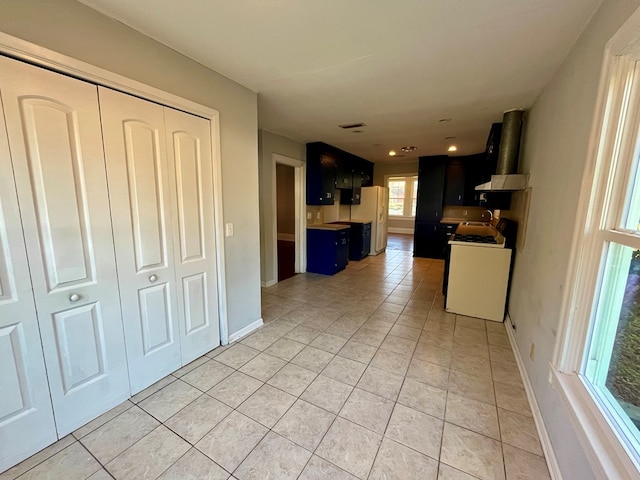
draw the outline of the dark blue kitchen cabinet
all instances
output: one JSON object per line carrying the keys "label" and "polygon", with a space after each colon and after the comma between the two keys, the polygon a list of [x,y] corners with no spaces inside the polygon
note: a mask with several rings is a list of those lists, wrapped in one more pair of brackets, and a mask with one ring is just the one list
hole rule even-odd
{"label": "dark blue kitchen cabinet", "polygon": [[353,221],[332,222],[336,224],[350,225],[349,236],[349,260],[358,261],[369,255],[371,246],[371,222]]}
{"label": "dark blue kitchen cabinet", "polygon": [[349,239],[350,227],[347,225],[341,226],[335,225],[331,227],[327,226],[311,227],[307,228],[307,272],[332,275],[346,267],[349,260]]}

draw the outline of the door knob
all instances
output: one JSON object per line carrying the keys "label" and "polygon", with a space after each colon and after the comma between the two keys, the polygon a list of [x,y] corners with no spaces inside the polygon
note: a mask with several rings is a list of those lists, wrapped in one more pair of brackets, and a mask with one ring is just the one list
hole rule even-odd
{"label": "door knob", "polygon": [[73,303],[74,303],[80,300],[81,296],[78,294],[74,293],[69,296],[69,301]]}
{"label": "door knob", "polygon": [[152,284],[153,283],[157,281],[157,276],[154,274],[153,274],[149,276],[149,280]]}

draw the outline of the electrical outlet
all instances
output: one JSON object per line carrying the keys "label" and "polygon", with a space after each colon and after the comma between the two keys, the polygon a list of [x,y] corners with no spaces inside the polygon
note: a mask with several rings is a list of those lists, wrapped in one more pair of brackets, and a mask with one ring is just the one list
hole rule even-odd
{"label": "electrical outlet", "polygon": [[322,213],[318,212],[316,214],[316,219],[319,220],[320,220],[321,216],[321,214]]}
{"label": "electrical outlet", "polygon": [[230,237],[234,235],[233,223],[226,223],[225,226],[225,235],[226,237]]}
{"label": "electrical outlet", "polygon": [[307,219],[310,220],[312,219],[312,214],[311,212],[307,212]]}
{"label": "electrical outlet", "polygon": [[535,345],[532,341],[530,348],[530,354],[529,354],[531,361],[534,361],[535,357]]}
{"label": "electrical outlet", "polygon": [[463,210],[463,216],[465,216],[465,218],[468,214],[468,210]]}

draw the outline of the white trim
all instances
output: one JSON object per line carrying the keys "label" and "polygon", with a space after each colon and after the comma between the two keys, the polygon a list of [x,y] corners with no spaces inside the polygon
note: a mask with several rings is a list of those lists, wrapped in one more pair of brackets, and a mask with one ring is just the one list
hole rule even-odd
{"label": "white trim", "polygon": [[560,468],[548,433],[545,425],[543,417],[536,400],[533,387],[531,384],[522,359],[513,331],[513,325],[509,314],[507,312],[505,323],[507,333],[516,361],[525,390],[531,409],[544,455],[552,480],[563,480]]}
{"label": "white trim", "polygon": [[46,48],[0,32],[0,53],[52,70],[145,99],[202,117],[210,120],[211,130],[214,192],[214,233],[216,241],[216,272],[218,288],[218,303],[221,343],[226,344],[228,340],[228,329],[225,260],[225,241],[223,224],[222,191],[222,174],[219,125],[219,111],[191,101],[93,65],[53,51]]}
{"label": "white trim", "polygon": [[392,227],[388,227],[388,232],[391,233],[405,234],[409,234],[413,235],[414,233],[414,229],[406,228]]}
{"label": "white trim", "polygon": [[229,336],[229,343],[232,343],[248,335],[265,324],[264,323],[262,318],[259,318],[259,319],[255,321],[238,331],[234,333]]}
{"label": "white trim", "polygon": [[612,426],[597,406],[580,378],[575,374],[566,374],[551,366],[552,384],[560,394],[560,397],[565,405],[571,421],[597,478],[620,479],[638,479],[640,467],[634,465],[630,454],[616,436]]}
{"label": "white trim", "polygon": [[302,273],[306,272],[306,169],[306,165],[303,161],[272,152],[272,201],[273,221],[271,227],[271,234],[273,241],[272,257],[273,259],[273,268],[270,276],[272,280],[268,280],[264,283],[269,283],[274,280],[277,284],[278,273],[277,268],[277,241],[278,237],[277,226],[277,181],[276,164],[282,164],[294,167],[295,227],[294,239],[295,245],[295,262],[294,269],[295,273]]}
{"label": "white trim", "polygon": [[264,288],[268,288],[278,283],[277,280],[273,279],[272,280],[266,281],[261,281],[261,287]]}

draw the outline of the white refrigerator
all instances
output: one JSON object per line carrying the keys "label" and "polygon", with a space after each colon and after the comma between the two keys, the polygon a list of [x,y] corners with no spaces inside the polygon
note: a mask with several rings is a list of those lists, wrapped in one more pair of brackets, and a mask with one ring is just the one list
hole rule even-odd
{"label": "white refrigerator", "polygon": [[351,215],[352,219],[363,220],[372,222],[371,233],[371,246],[370,255],[377,255],[385,251],[387,244],[387,232],[388,200],[389,192],[387,187],[374,186],[372,187],[363,187],[361,190],[361,201],[360,205],[352,205],[351,210]]}

